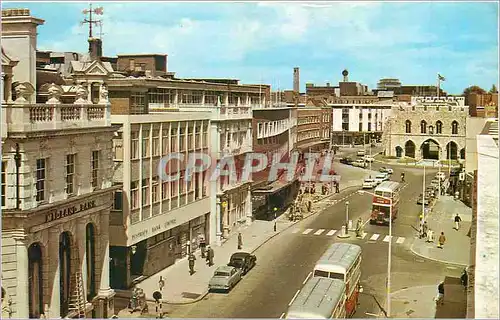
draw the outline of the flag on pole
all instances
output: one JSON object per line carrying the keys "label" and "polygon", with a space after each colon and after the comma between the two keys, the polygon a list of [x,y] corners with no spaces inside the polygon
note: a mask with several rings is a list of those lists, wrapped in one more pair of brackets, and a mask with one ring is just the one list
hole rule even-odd
{"label": "flag on pole", "polygon": [[443,76],[438,73],[438,80],[441,81],[445,81],[446,80],[444,76]]}
{"label": "flag on pole", "polygon": [[94,13],[98,15],[102,15],[103,13],[103,7],[99,7],[94,9]]}

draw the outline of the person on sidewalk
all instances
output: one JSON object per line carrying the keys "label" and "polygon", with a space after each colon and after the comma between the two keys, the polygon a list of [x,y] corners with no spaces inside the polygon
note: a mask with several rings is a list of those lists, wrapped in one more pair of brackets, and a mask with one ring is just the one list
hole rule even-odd
{"label": "person on sidewalk", "polygon": [[457,213],[454,219],[455,225],[454,229],[457,231],[458,231],[460,227],[460,223],[462,220],[458,213]]}
{"label": "person on sidewalk", "polygon": [[339,183],[340,182],[336,181],[335,182],[336,193],[339,193],[339,187],[340,189]]}
{"label": "person on sidewalk", "polygon": [[429,227],[427,234],[427,243],[433,243],[434,241],[434,233],[432,229],[430,228]]}
{"label": "person on sidewalk", "polygon": [[444,287],[444,282],[440,282],[438,286],[438,293],[435,299],[436,303],[437,306],[439,304],[442,305],[444,304],[444,292],[445,294]]}
{"label": "person on sidewalk", "polygon": [[205,258],[206,248],[206,241],[204,235],[200,233],[198,236],[198,240],[201,253],[201,258]]}
{"label": "person on sidewalk", "polygon": [[446,238],[443,231],[442,233],[441,231],[441,233],[438,240],[438,248],[444,249],[443,248],[443,246],[446,240]]}
{"label": "person on sidewalk", "polygon": [[422,226],[422,233],[423,231],[422,237],[425,238],[427,237],[428,228],[427,221],[424,221],[423,225]]}
{"label": "person on sidewalk", "polygon": [[196,260],[195,256],[191,253],[190,252],[188,259],[189,265],[189,269],[190,275],[193,275],[195,272],[194,268],[195,264],[195,260]]}
{"label": "person on sidewalk", "polygon": [[206,260],[209,267],[210,267],[214,264],[213,261],[214,257],[214,253],[213,249],[209,246],[207,246],[207,251]]}
{"label": "person on sidewalk", "polygon": [[241,250],[243,245],[242,236],[241,232],[239,232],[238,235],[238,250]]}

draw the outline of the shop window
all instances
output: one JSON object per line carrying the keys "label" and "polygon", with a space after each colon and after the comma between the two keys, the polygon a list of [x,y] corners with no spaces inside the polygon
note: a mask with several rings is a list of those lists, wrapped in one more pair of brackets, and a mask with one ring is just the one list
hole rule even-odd
{"label": "shop window", "polygon": [[60,287],[60,314],[61,318],[65,318],[68,314],[71,295],[70,289],[71,289],[71,243],[70,235],[67,231],[60,234],[59,243],[59,253]]}
{"label": "shop window", "polygon": [[98,187],[99,167],[99,157],[100,151],[92,151],[91,162],[91,185],[93,189],[97,189]]}
{"label": "shop window", "polygon": [[96,285],[95,250],[95,228],[93,224],[89,223],[86,227],[86,252],[87,274],[87,301],[91,301],[96,295]]}
{"label": "shop window", "polygon": [[39,319],[40,315],[44,313],[43,296],[43,273],[42,266],[43,264],[41,247],[39,243],[34,243],[29,246],[28,251],[28,257],[29,273],[28,277],[29,297],[29,318]]}
{"label": "shop window", "polygon": [[46,159],[37,159],[36,162],[36,202],[40,202],[45,200],[46,180]]}
{"label": "shop window", "polygon": [[69,195],[73,195],[75,192],[74,188],[75,186],[75,166],[76,154],[69,154],[67,155],[66,156],[66,193],[69,197]]}

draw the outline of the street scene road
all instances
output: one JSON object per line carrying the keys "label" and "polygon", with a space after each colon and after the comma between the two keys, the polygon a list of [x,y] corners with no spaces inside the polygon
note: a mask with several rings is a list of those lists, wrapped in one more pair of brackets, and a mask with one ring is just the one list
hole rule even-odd
{"label": "street scene road", "polygon": [[[368,222],[372,196],[368,195],[358,194],[356,189],[346,193],[343,200],[328,207],[311,220],[301,222],[274,238],[256,251],[258,262],[256,267],[228,294],[210,294],[201,301],[195,304],[173,308],[170,317],[278,318],[282,317],[297,292],[309,276],[315,263],[326,249],[334,242],[345,241],[361,245],[363,250],[362,276],[361,283],[364,288],[355,317],[362,318],[383,315],[385,302],[385,285],[387,274],[388,227],[371,225]],[[402,191],[399,214],[393,225],[392,292],[413,287],[428,286],[433,288],[429,301],[431,306],[434,292],[443,275],[459,274],[460,270],[436,262],[425,260],[411,253],[410,248],[417,234],[417,223],[422,207],[416,204],[416,200],[422,189],[422,173],[419,169],[395,168],[392,179],[398,181],[402,171],[406,172],[406,182]],[[360,217],[366,221],[363,238],[358,240],[351,231],[351,237],[345,240],[337,237],[338,232],[345,223],[346,213],[346,201],[349,202],[349,219],[355,221]],[[427,182],[435,175],[435,171],[427,170]],[[341,173],[345,165],[336,163],[334,168]],[[373,164],[373,170],[379,168],[381,164]]]}

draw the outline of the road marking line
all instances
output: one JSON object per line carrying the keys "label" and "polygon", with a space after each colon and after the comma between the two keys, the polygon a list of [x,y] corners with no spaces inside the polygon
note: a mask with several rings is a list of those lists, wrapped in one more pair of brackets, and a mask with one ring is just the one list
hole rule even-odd
{"label": "road marking line", "polygon": [[301,230],[298,228],[294,230],[293,229],[292,233],[295,234],[299,232]]}
{"label": "road marking line", "polygon": [[405,241],[405,237],[399,237],[396,242],[397,244],[401,244]]}
{"label": "road marking line", "polygon": [[365,232],[364,231],[361,237],[361,239],[364,239],[366,237],[367,233]]}
{"label": "road marking line", "polygon": [[367,312],[365,312],[365,314],[371,316],[377,317],[380,315],[376,314]]}
{"label": "road marking line", "polygon": [[299,293],[300,291],[301,290],[297,290],[297,291],[288,305],[289,306],[291,306],[294,301]]}
{"label": "road marking line", "polygon": [[307,282],[309,278],[312,274],[312,272],[310,272],[307,276],[305,280],[303,281],[303,285]]}
{"label": "road marking line", "polygon": [[320,235],[326,230],[324,229],[320,229],[318,230],[313,234],[316,235]]}
{"label": "road marking line", "polygon": [[303,232],[301,233],[305,235],[310,233],[313,229],[307,229]]}
{"label": "road marking line", "polygon": [[377,234],[373,234],[369,240],[372,241],[376,241],[379,237],[381,235]]}
{"label": "road marking line", "polygon": [[389,242],[389,239],[392,238],[388,235],[386,235],[383,240],[385,242]]}
{"label": "road marking line", "polygon": [[334,234],[336,234],[334,233],[338,231],[336,230],[331,230],[325,235],[330,236],[332,236]]}
{"label": "road marking line", "polygon": [[283,319],[285,315],[285,313],[282,313],[280,317],[280,319]]}

